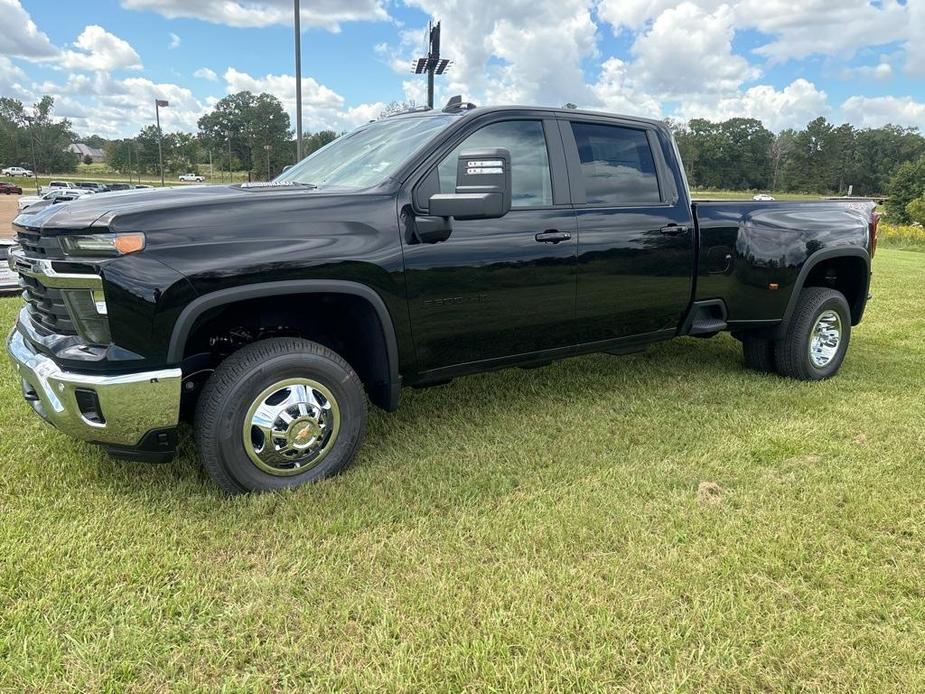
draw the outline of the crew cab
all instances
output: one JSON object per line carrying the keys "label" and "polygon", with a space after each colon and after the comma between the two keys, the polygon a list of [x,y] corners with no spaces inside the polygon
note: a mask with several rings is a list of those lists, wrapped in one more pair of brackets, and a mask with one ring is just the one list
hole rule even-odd
{"label": "crew cab", "polygon": [[34,177],[33,171],[17,166],[10,167],[4,168],[0,170],[0,174],[10,177]]}
{"label": "crew cab", "polygon": [[184,182],[204,182],[205,178],[200,175],[192,173],[184,173],[186,174],[181,174],[178,178],[179,181]]}
{"label": "crew cab", "polygon": [[26,301],[7,345],[26,400],[38,414],[69,435],[104,445],[113,455],[163,461],[175,455],[179,422],[190,421],[205,470],[228,492],[282,489],[324,478],[345,468],[359,452],[367,422],[367,401],[389,412],[398,407],[402,387],[436,385],[467,374],[505,367],[541,365],[555,359],[591,352],[629,353],[678,336],[710,337],[726,330],[742,342],[746,367],[813,382],[836,375],[867,305],[877,221],[870,201],[692,201],[672,134],[660,121],[575,110],[522,107],[476,108],[455,98],[445,109],[400,114],[369,123],[327,145],[268,183],[131,191],[84,198],[14,219],[18,245],[11,253],[11,266],[20,273]]}

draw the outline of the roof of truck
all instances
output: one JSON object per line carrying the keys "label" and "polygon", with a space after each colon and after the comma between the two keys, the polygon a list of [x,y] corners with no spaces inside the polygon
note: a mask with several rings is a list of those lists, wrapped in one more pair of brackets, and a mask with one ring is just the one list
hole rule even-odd
{"label": "roof of truck", "polygon": [[664,127],[665,123],[661,120],[594,110],[522,105],[503,105],[479,107],[468,103],[468,108],[462,108],[450,110],[424,107],[419,107],[388,116],[388,118],[409,118],[424,117],[442,114],[456,115],[461,117],[473,114],[482,114],[492,112],[535,112],[539,114],[558,114],[617,118],[624,121],[631,121],[654,126]]}

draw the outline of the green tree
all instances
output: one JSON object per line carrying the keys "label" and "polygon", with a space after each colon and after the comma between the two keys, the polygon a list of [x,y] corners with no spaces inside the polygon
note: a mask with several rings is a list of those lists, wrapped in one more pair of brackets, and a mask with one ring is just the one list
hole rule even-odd
{"label": "green tree", "polygon": [[324,130],[314,133],[305,133],[303,136],[303,152],[306,157],[322,147],[337,139],[338,134],[331,130]]}
{"label": "green tree", "polygon": [[906,211],[908,216],[912,222],[925,226],[925,194],[922,196],[915,199],[907,204]]}
{"label": "green tree", "polygon": [[852,184],[855,193],[861,195],[881,194],[886,191],[892,175],[900,164],[917,159],[925,153],[925,140],[916,128],[908,128],[892,125],[887,125],[877,129],[867,128],[856,132],[854,157],[847,175],[847,183]]}
{"label": "green tree", "polygon": [[31,114],[25,115],[27,136],[34,141],[37,172],[46,173],[70,172],[76,170],[78,158],[76,154],[68,151],[68,146],[75,141],[75,135],[68,119],[53,120],[52,113],[55,99],[46,95],[33,105]]}
{"label": "green tree", "polygon": [[105,150],[110,141],[107,139],[95,134],[93,134],[87,137],[81,138],[78,140],[91,147],[98,149]]}
{"label": "green tree", "polygon": [[784,188],[793,191],[831,193],[837,192],[840,178],[840,166],[844,158],[843,153],[846,131],[839,131],[823,117],[819,117],[809,123],[804,130],[800,131],[794,136],[792,149],[783,166]]}
{"label": "green tree", "polygon": [[171,133],[172,142],[171,155],[169,163],[165,162],[165,166],[168,171],[181,173],[186,172],[198,173],[198,165],[200,157],[200,141],[197,136],[187,133]]}
{"label": "green tree", "polygon": [[225,97],[219,101],[213,111],[201,117],[198,122],[200,138],[204,146],[220,156],[222,168],[227,167],[229,147],[232,159],[238,160],[243,167],[265,178],[268,162],[271,177],[276,175],[286,165],[293,162],[292,145],[289,118],[278,99],[270,94],[263,93],[256,95],[246,90]]}
{"label": "green tree", "polygon": [[19,100],[5,98],[0,99],[0,132],[3,138],[4,161],[11,161],[36,169],[37,173],[66,172],[75,170],[78,159],[76,155],[66,150],[75,138],[70,122],[66,119],[54,120],[52,114],[54,99],[49,96],[44,96],[28,110]]}
{"label": "green tree", "polygon": [[925,155],[914,162],[907,162],[899,166],[889,183],[887,189],[888,198],[885,205],[890,221],[896,223],[908,223],[912,221],[909,213],[908,206],[912,201],[925,195]]}

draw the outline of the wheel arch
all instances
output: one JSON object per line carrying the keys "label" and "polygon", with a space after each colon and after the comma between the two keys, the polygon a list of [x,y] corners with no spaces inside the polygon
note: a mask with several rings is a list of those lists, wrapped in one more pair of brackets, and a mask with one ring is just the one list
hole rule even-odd
{"label": "wheel arch", "polygon": [[230,287],[199,296],[184,308],[178,317],[172,330],[167,353],[167,363],[178,364],[183,361],[187,344],[200,318],[213,309],[244,301],[296,294],[330,294],[354,297],[368,304],[379,323],[385,348],[386,370],[385,376],[386,382],[382,393],[373,398],[377,405],[388,411],[397,409],[402,379],[399,372],[398,345],[393,320],[381,296],[369,286],[356,282],[344,280],[288,280]]}
{"label": "wheel arch", "polygon": [[[869,288],[870,274],[870,256],[866,249],[858,247],[841,247],[820,250],[810,256],[802,266],[795,282],[781,321],[774,336],[781,338],[786,331],[798,302],[800,293],[807,286],[829,286],[818,282],[823,270],[840,265],[848,271],[849,277],[835,288],[840,289],[846,296],[851,312],[851,324],[856,325],[861,321],[866,305]],[[850,286],[850,292],[841,288]]]}

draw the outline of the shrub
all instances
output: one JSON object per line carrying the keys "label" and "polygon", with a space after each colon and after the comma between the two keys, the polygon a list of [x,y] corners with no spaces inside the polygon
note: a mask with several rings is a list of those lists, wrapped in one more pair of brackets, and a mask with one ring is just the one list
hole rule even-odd
{"label": "shrub", "polygon": [[921,196],[913,200],[906,205],[906,212],[910,220],[915,223],[925,226],[925,193]]}
{"label": "shrub", "polygon": [[925,156],[914,162],[907,162],[898,167],[888,186],[889,199],[885,203],[890,222],[896,224],[907,224],[911,222],[907,209],[910,202],[925,195]]}

